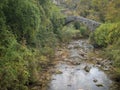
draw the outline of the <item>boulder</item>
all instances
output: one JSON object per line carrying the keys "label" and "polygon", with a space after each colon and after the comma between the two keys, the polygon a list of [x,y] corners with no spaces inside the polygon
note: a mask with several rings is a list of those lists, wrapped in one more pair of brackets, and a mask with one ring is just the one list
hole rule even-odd
{"label": "boulder", "polygon": [[89,72],[91,68],[92,67],[86,66],[85,65],[84,70],[87,72]]}

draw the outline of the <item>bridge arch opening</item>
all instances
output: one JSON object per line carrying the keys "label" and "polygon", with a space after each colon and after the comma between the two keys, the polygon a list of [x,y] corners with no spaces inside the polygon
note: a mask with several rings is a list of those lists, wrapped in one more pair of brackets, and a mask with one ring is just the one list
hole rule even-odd
{"label": "bridge arch opening", "polygon": [[94,31],[97,27],[101,25],[102,24],[98,22],[93,20],[82,17],[78,16],[69,16],[65,18],[65,25],[67,25],[73,22],[78,22],[86,26],[90,31]]}

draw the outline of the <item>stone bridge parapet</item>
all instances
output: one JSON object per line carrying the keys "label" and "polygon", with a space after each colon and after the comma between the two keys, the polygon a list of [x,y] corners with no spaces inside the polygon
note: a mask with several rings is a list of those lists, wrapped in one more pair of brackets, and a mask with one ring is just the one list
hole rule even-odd
{"label": "stone bridge parapet", "polygon": [[65,25],[66,25],[72,22],[77,22],[75,21],[80,22],[87,26],[89,30],[94,31],[97,27],[101,25],[101,23],[93,20],[89,19],[79,16],[69,16],[65,18]]}

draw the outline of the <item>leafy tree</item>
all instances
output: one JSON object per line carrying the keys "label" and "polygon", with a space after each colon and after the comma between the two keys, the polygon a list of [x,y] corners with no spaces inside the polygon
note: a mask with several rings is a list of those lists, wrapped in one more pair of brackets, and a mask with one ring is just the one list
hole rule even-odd
{"label": "leafy tree", "polygon": [[119,18],[120,14],[120,11],[119,13],[120,9],[120,0],[114,1],[115,0],[111,0],[108,4],[106,8],[106,14],[105,12],[106,20],[109,22],[115,22],[120,21],[120,16]]}
{"label": "leafy tree", "polygon": [[16,36],[19,42],[23,40],[21,39],[25,39],[27,42],[28,43],[33,43],[34,41],[35,35],[38,30],[39,30],[40,24],[40,16],[39,7],[35,6],[37,5],[31,1],[25,0],[8,0],[8,2],[7,6],[3,8],[3,11],[6,17],[6,22],[8,26],[9,24],[10,29]]}
{"label": "leafy tree", "polygon": [[58,15],[54,16],[56,10],[60,13],[56,6],[52,4],[53,3],[49,0],[0,0],[0,80],[0,90],[27,90],[28,88],[29,83],[34,83],[39,81],[40,76],[38,75],[42,69],[46,67],[42,67],[50,62],[50,58],[54,55],[54,47],[58,39],[56,36],[55,30],[59,30],[60,31],[59,27],[61,27],[60,23],[59,22],[56,28],[52,21],[56,19]]}

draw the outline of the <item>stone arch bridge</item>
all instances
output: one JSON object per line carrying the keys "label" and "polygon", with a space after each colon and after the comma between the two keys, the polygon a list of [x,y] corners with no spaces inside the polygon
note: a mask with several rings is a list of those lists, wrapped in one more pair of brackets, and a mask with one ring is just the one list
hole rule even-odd
{"label": "stone arch bridge", "polygon": [[75,21],[80,22],[87,26],[89,30],[94,31],[97,27],[101,25],[101,23],[93,20],[89,19],[79,16],[69,16],[65,18],[65,25],[66,25],[72,22],[77,22]]}

